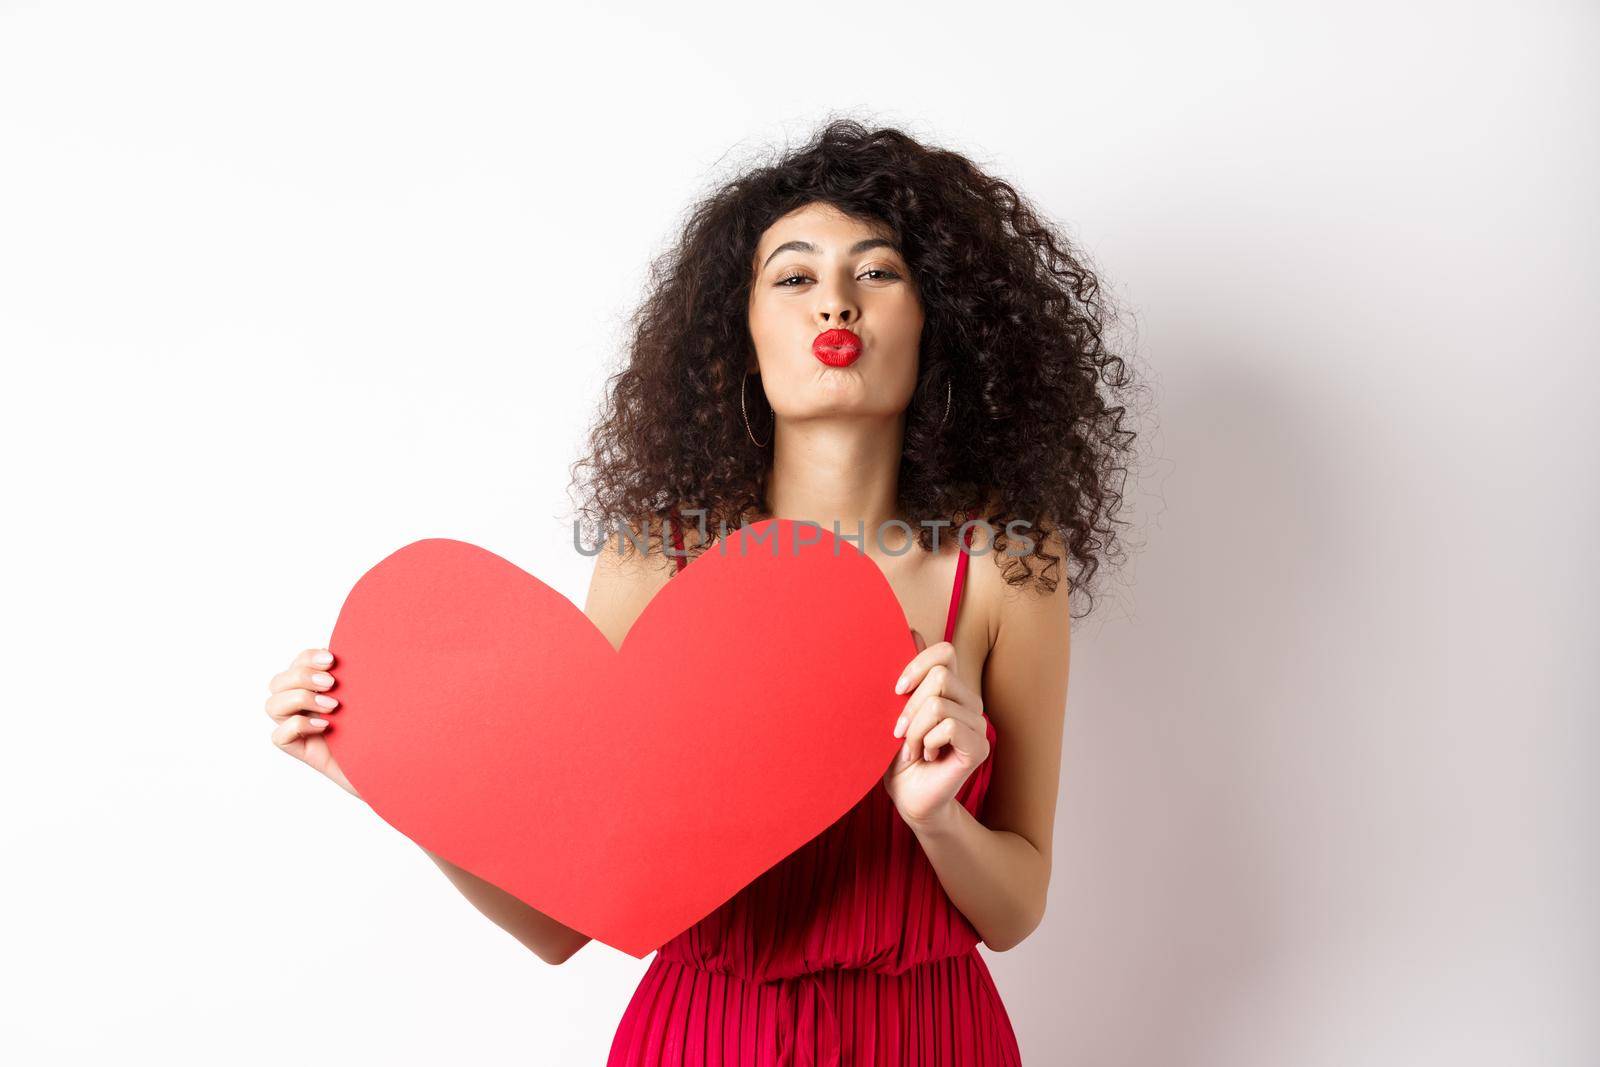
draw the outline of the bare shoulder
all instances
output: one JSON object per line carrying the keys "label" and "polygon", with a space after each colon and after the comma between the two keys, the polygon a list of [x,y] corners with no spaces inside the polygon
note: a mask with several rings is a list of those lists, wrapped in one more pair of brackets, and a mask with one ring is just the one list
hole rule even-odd
{"label": "bare shoulder", "polygon": [[967,582],[976,608],[982,612],[988,631],[988,645],[991,651],[1001,642],[1003,633],[1009,628],[1014,642],[1020,630],[1033,630],[1044,640],[1055,640],[1069,620],[1069,585],[1062,565],[1051,569],[1058,576],[1054,591],[1046,589],[1035,577],[1018,581],[1024,571],[1037,575],[1046,569],[1048,561],[1035,553],[1043,553],[1057,557],[1063,566],[1068,557],[1062,534],[1058,531],[1047,534],[1022,524],[1005,527],[983,523],[973,526],[972,554]]}
{"label": "bare shoulder", "polygon": [[[1020,527],[1013,533],[1008,531],[1005,539],[1009,543],[998,551],[1002,557],[996,562],[994,580],[999,589],[996,599],[995,632],[996,644],[1008,639],[1013,644],[1020,640],[1032,640],[1049,645],[1064,644],[1070,630],[1070,584],[1064,573],[1069,557],[1064,537],[1060,531],[1045,532]],[[1032,574],[1025,582],[1008,582],[1002,576],[1002,568],[1020,575],[1023,567]],[[1047,570],[1055,580],[1053,589],[1047,588],[1038,576]],[[1004,558],[1007,552],[1019,553],[1019,558]],[[1056,557],[1053,566],[1047,557]]]}
{"label": "bare shoulder", "polygon": [[666,556],[658,540],[652,543],[636,530],[633,538],[619,530],[614,530],[597,555],[583,612],[615,647],[620,647],[626,634],[654,597],[669,581],[676,568],[676,561]]}

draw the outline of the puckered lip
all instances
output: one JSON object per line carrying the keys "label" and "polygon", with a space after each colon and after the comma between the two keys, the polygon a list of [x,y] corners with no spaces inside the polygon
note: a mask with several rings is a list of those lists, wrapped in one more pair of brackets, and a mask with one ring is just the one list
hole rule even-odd
{"label": "puckered lip", "polygon": [[834,328],[822,332],[817,335],[813,342],[813,349],[842,349],[849,348],[858,350],[863,347],[861,340],[852,330],[841,328]]}

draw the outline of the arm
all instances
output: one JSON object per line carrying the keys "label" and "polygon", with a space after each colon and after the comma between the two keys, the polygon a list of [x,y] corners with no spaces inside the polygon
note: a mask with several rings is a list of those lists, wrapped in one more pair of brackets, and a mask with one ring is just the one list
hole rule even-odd
{"label": "arm", "polygon": [[983,675],[983,707],[996,726],[992,776],[982,822],[953,800],[928,819],[910,823],[952,902],[967,916],[991,950],[1006,951],[1023,941],[1042,922],[1051,870],[1051,846],[1058,790],[1070,654],[1068,584],[1063,580],[1050,595],[1034,589],[1004,590],[998,632]]}
{"label": "arm", "polygon": [[563,963],[592,939],[530,906],[508,893],[438,856],[423,850],[476,909],[548,963],[555,965]]}
{"label": "arm", "polygon": [[[528,905],[512,895],[436,855],[423,850],[476,909],[547,962],[558,966],[593,939]],[[586,600],[585,613],[615,647],[620,647],[623,637],[666,578],[660,558],[643,559],[636,554],[624,561],[617,553],[615,537],[598,556]]]}

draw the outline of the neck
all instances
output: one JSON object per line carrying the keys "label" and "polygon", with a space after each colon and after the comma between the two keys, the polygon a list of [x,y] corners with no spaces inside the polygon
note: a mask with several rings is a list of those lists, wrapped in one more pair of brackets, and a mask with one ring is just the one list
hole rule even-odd
{"label": "neck", "polygon": [[[880,554],[879,531],[883,523],[899,517],[898,473],[903,437],[903,413],[889,418],[867,418],[856,414],[847,418],[808,419],[798,423],[780,418],[774,428],[774,460],[766,494],[769,517],[814,522],[831,533],[837,521],[840,534],[856,535],[859,523],[866,540],[861,549],[870,556]],[[903,529],[891,528],[881,534],[883,545],[896,548],[906,541]]]}

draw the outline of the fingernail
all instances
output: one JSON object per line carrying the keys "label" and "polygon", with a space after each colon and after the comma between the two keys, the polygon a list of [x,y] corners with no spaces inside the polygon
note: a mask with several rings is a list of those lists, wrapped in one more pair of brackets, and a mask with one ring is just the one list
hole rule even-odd
{"label": "fingernail", "polygon": [[308,721],[313,727],[322,728],[328,725],[329,721],[325,719],[316,717],[311,717]]}
{"label": "fingernail", "polygon": [[311,675],[311,681],[315,684],[321,686],[331,686],[334,681],[333,677],[327,673],[319,672]]}
{"label": "fingernail", "polygon": [[326,695],[320,694],[315,695],[315,701],[324,708],[332,709],[338,706],[338,702],[336,699]]}
{"label": "fingernail", "polygon": [[897,738],[901,737],[905,732],[907,725],[907,721],[906,717],[902,716],[898,719],[892,735]]}
{"label": "fingernail", "polygon": [[325,651],[316,653],[313,657],[313,663],[318,666],[327,666],[332,663],[333,658],[332,653]]}
{"label": "fingernail", "polygon": [[907,677],[903,674],[896,682],[894,691],[898,694],[904,691],[907,681]]}

